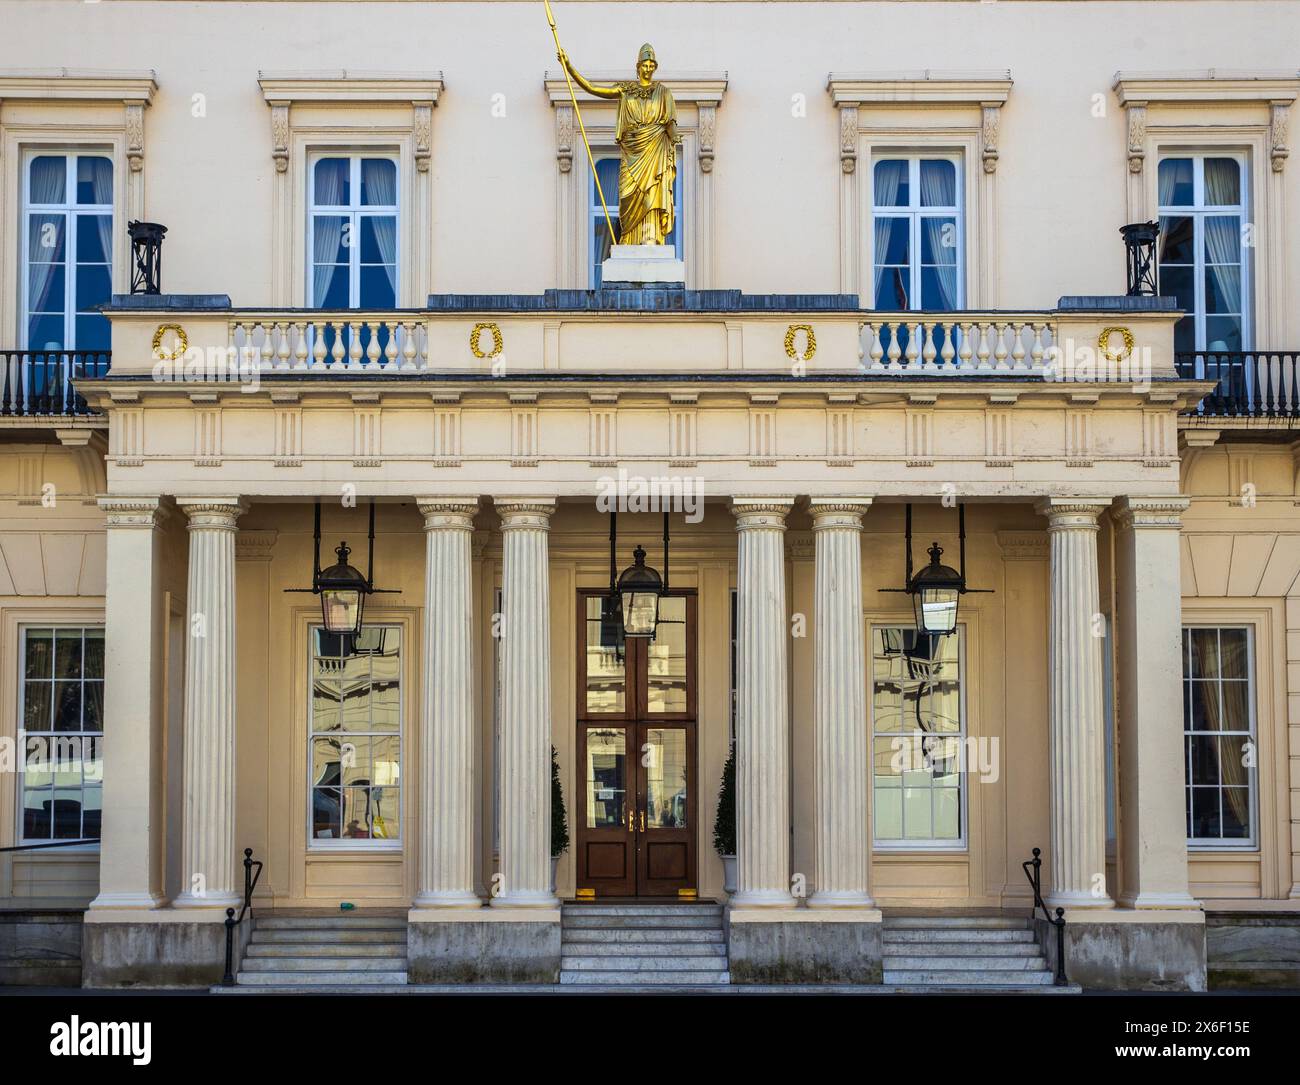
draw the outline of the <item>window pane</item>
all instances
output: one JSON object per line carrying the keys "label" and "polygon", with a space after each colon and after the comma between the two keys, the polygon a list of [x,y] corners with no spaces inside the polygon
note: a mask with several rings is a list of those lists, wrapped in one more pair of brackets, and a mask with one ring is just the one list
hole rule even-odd
{"label": "window pane", "polygon": [[1189,158],[1164,159],[1160,162],[1158,176],[1159,202],[1161,206],[1191,206],[1194,200],[1193,179],[1193,160]]}
{"label": "window pane", "polygon": [[1240,839],[1249,837],[1250,808],[1249,787],[1225,787],[1222,793],[1221,815],[1222,819],[1222,836],[1226,839]]}
{"label": "window pane", "polygon": [[110,215],[77,215],[77,229],[76,258],[79,263],[91,263],[108,264],[111,259],[111,235],[112,220]]}
{"label": "window pane", "polygon": [[53,838],[58,839],[78,839],[81,834],[81,788],[56,788],[53,793]]}
{"label": "window pane", "polygon": [[591,728],[586,735],[586,823],[588,828],[619,827],[625,825],[627,784],[626,775],[626,731],[622,728]]}
{"label": "window pane", "polygon": [[585,605],[586,655],[586,679],[585,704],[587,713],[621,713],[625,711],[626,684],[624,649],[617,623],[612,613],[602,618],[605,601],[603,597],[588,596]]}
{"label": "window pane", "polygon": [[372,839],[372,829],[375,812],[371,803],[370,789],[366,787],[345,787],[343,791],[343,837],[349,839]]}
{"label": "window pane", "polygon": [[360,263],[365,264],[384,264],[393,265],[396,261],[396,217],[387,215],[366,215],[360,217]]}
{"label": "window pane", "polygon": [[1221,823],[1219,813],[1219,789],[1215,787],[1191,787],[1192,823],[1192,836],[1199,838],[1216,838],[1220,836]]}
{"label": "window pane", "polygon": [[685,731],[680,728],[653,728],[646,731],[648,750],[643,750],[643,760],[646,764],[646,815],[648,828],[685,828],[686,822],[687,753]]}
{"label": "window pane", "polygon": [[[109,268],[105,265],[81,265],[76,268],[76,286],[75,307],[78,312],[84,312],[109,301],[111,293],[111,282]],[[79,342],[79,346],[86,345]]]}
{"label": "window pane", "polygon": [[929,215],[921,217],[921,258],[923,264],[934,265],[955,265],[957,261],[958,236],[955,217]]}
{"label": "window pane", "polygon": [[83,731],[98,732],[103,730],[103,681],[86,681],[83,686]]}
{"label": "window pane", "polygon": [[396,787],[400,782],[401,767],[400,762],[400,739],[395,736],[375,736],[370,739],[371,770],[371,780],[374,785],[382,787]]}
{"label": "window pane", "polygon": [[393,308],[396,303],[395,290],[396,266],[361,266],[360,271],[360,288],[359,303],[362,308],[372,309],[379,308]]}
{"label": "window pane", "polygon": [[80,350],[96,351],[107,350],[111,348],[111,327],[108,319],[100,314],[83,314],[75,317],[75,347]]}
{"label": "window pane", "polygon": [[32,158],[29,173],[30,186],[29,197],[31,204],[60,204],[66,201],[66,158],[62,156],[51,156],[43,155]]}
{"label": "window pane", "polygon": [[1220,631],[1221,670],[1224,678],[1231,679],[1246,679],[1250,677],[1248,663],[1248,637],[1247,630],[1243,628],[1225,628]]}
{"label": "window pane", "polygon": [[669,597],[660,600],[659,622],[654,639],[648,646],[648,668],[647,687],[648,711],[652,713],[687,711],[687,653],[686,600],[681,597]]}
{"label": "window pane", "polygon": [[54,685],[54,731],[79,731],[81,727],[81,683],[77,681],[56,681]]}
{"label": "window pane", "polygon": [[28,788],[24,790],[23,811],[23,838],[29,840],[39,840],[51,838],[53,792],[49,787],[37,789]]}
{"label": "window pane", "polygon": [[89,787],[83,790],[82,805],[82,827],[81,838],[89,840],[99,840],[101,836],[102,808],[102,789],[98,787]]}
{"label": "window pane", "polygon": [[1236,316],[1214,316],[1206,318],[1206,345],[1208,350],[1229,352],[1243,350],[1241,319]]}
{"label": "window pane", "polygon": [[317,839],[338,839],[341,835],[341,824],[342,804],[340,791],[336,788],[314,788],[313,793],[313,837]]}
{"label": "window pane", "polygon": [[59,214],[36,213],[28,215],[28,264],[40,264],[59,263],[65,261],[65,250],[66,216]]}
{"label": "window pane", "polygon": [[875,262],[879,265],[905,265],[909,263],[909,219],[902,217],[881,217],[876,219],[875,232]]}
{"label": "window pane", "polygon": [[939,160],[922,160],[919,164],[921,205],[927,207],[956,207],[956,170],[953,162]]}
{"label": "window pane", "polygon": [[33,681],[26,681],[24,693],[24,728],[29,731],[46,731],[52,728],[52,686],[51,682]]}
{"label": "window pane", "polygon": [[881,160],[876,163],[874,173],[874,205],[878,207],[906,207],[910,205],[909,161],[905,160]]}
{"label": "window pane", "polygon": [[350,185],[350,161],[346,158],[322,158],[315,163],[313,201],[317,207],[328,207],[349,206],[351,202]]}
{"label": "window pane", "polygon": [[396,786],[375,786],[370,789],[370,801],[372,814],[371,831],[373,839],[384,840],[400,838],[400,788]]}
{"label": "window pane", "polygon": [[365,206],[397,206],[397,172],[395,163],[389,159],[362,158],[360,167],[361,177],[361,204]]}
{"label": "window pane", "polygon": [[1239,205],[1241,201],[1241,173],[1239,163],[1233,158],[1206,158],[1204,165],[1204,195],[1205,203],[1212,206]]}
{"label": "window pane", "polygon": [[1166,264],[1180,264],[1191,265],[1194,260],[1194,232],[1193,219],[1188,216],[1164,216],[1160,219],[1159,258],[1162,270]]}
{"label": "window pane", "polygon": [[102,679],[104,675],[103,663],[104,659],[104,628],[89,628],[84,631],[84,678]]}
{"label": "window pane", "polygon": [[1218,740],[1212,735],[1193,735],[1188,738],[1190,750],[1190,765],[1189,780],[1192,785],[1217,785],[1221,779],[1218,751]]}
{"label": "window pane", "polygon": [[82,638],[81,629],[71,630],[60,629],[55,631],[55,660],[54,677],[62,679],[80,678],[82,674]]}
{"label": "window pane", "polygon": [[1194,268],[1187,266],[1173,266],[1161,265],[1159,276],[1160,292],[1162,296],[1177,298],[1178,307],[1189,313],[1195,312]]}
{"label": "window pane", "polygon": [[45,629],[31,629],[26,632],[25,641],[25,656],[24,677],[29,678],[53,678],[53,653],[54,635],[53,630]]}
{"label": "window pane", "polygon": [[1241,258],[1240,247],[1241,233],[1240,218],[1236,215],[1209,215],[1204,217],[1204,259],[1207,264],[1239,264]]}
{"label": "window pane", "polygon": [[1218,657],[1218,630],[1213,628],[1192,628],[1191,633],[1191,677],[1196,678],[1214,678],[1219,676],[1220,672]]}
{"label": "window pane", "polygon": [[335,309],[348,309],[349,297],[348,269],[346,264],[333,265],[317,264],[313,266],[313,306],[318,308]]}
{"label": "window pane", "polygon": [[313,233],[313,262],[320,264],[347,264],[349,260],[348,249],[350,241],[348,226],[349,220],[347,216],[318,214],[312,217]]}
{"label": "window pane", "polygon": [[77,157],[77,203],[83,205],[96,205],[105,206],[112,203],[113,191],[112,165],[110,159],[100,156],[92,156],[82,155]]}
{"label": "window pane", "polygon": [[905,311],[909,309],[908,290],[908,272],[906,268],[876,266],[875,272],[876,282],[874,308],[878,311]]}

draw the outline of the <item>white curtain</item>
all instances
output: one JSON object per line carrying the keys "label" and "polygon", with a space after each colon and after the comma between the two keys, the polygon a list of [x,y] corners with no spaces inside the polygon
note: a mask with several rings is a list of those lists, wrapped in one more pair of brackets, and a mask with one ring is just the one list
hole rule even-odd
{"label": "white curtain", "polygon": [[[891,207],[895,205],[901,183],[907,176],[909,164],[906,160],[885,160],[877,163],[874,170],[874,192],[873,201],[876,207]],[[874,222],[874,260],[877,265],[883,264],[887,250],[890,226],[895,218],[885,215],[878,215]]]}
{"label": "white curtain", "polygon": [[[90,172],[93,203],[102,206],[111,206],[113,198],[113,181],[111,160],[103,157],[82,157],[77,164],[79,174],[88,168]],[[111,214],[95,216],[104,262],[112,266],[112,236],[113,222]]]}
{"label": "white curtain", "polygon": [[[959,253],[955,219],[947,216],[928,216],[923,218],[921,224],[926,244],[936,265],[936,274],[941,295],[941,308],[948,311],[957,308],[957,261]],[[956,170],[950,162],[924,162],[920,163],[920,194],[922,207],[956,207]],[[945,227],[951,230],[952,245],[944,246]],[[951,255],[951,263],[943,260]]]}
{"label": "white curtain", "polygon": [[1235,215],[1212,215],[1204,217],[1204,232],[1207,262],[1207,274],[1213,278],[1223,302],[1223,312],[1233,314],[1241,314],[1240,217]]}
{"label": "white curtain", "polygon": [[1184,167],[1190,167],[1190,160],[1182,159],[1166,159],[1160,163],[1158,171],[1158,205],[1162,207],[1171,206],[1174,196],[1175,190],[1180,179],[1180,173],[1184,171]]}
{"label": "white curtain", "polygon": [[[335,267],[345,216],[334,214],[317,214],[312,217],[313,239],[313,305],[318,307],[323,304]],[[314,172],[314,203],[318,206],[338,206],[342,201],[348,161],[343,160],[344,170],[335,168],[335,160],[317,162]]]}
{"label": "white curtain", "polygon": [[[374,206],[397,206],[397,186],[396,167],[391,161],[382,159],[364,159],[361,164],[363,190],[367,195],[367,204]],[[397,216],[377,215],[371,217],[375,238],[396,305],[397,287],[396,249],[397,245]]]}
{"label": "white curtain", "polygon": [[[29,240],[26,272],[29,279],[28,312],[63,312],[66,306],[63,298],[52,299],[48,297],[53,271],[67,260],[66,215],[57,213],[32,213],[28,218]],[[40,156],[31,161],[29,183],[29,204],[61,204],[65,202],[67,162],[63,156]],[[29,349],[39,350],[47,348],[47,342],[28,342]],[[62,347],[61,338],[51,349]]]}

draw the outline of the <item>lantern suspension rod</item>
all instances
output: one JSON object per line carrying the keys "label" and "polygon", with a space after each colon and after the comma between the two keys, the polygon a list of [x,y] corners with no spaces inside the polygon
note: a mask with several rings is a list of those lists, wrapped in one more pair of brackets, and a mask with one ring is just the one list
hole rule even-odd
{"label": "lantern suspension rod", "polygon": [[313,567],[314,583],[321,570],[320,559],[321,517],[321,506],[319,500],[315,502],[314,515],[314,550]]}
{"label": "lantern suspension rod", "polygon": [[609,534],[610,550],[610,594],[612,598],[617,592],[617,574],[616,541],[617,536],[616,525],[617,510],[612,508],[610,514],[610,530]]}
{"label": "lantern suspension rod", "polygon": [[367,583],[373,585],[373,559],[375,528],[375,505],[373,496],[370,501],[369,516],[368,550]]}
{"label": "lantern suspension rod", "polygon": [[905,508],[905,537],[906,559],[906,572],[905,583],[910,586],[913,575],[912,532],[912,506],[909,502]]}
{"label": "lantern suspension rod", "polygon": [[[610,239],[611,246],[617,244],[610,216],[584,124],[568,68],[561,62],[586,151],[592,175],[602,207]],[[546,16],[556,44],[557,53],[562,52],[555,21],[549,1],[544,0]]]}
{"label": "lantern suspension rod", "polygon": [[966,583],[965,572],[966,539],[964,513],[964,505],[958,502],[959,524],[959,558],[960,574],[962,585],[962,589],[964,592]]}
{"label": "lantern suspension rod", "polygon": [[663,534],[664,552],[663,567],[662,588],[663,592],[667,592],[669,585],[669,512],[665,508],[664,515],[664,525]]}

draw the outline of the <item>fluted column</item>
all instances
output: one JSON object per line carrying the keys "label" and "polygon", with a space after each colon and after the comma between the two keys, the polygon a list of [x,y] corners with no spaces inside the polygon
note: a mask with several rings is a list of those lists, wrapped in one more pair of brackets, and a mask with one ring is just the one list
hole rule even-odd
{"label": "fluted column", "polygon": [[224,908],[242,901],[242,875],[236,879],[235,804],[236,731],[235,547],[236,521],[247,507],[235,497],[214,498],[177,498],[177,504],[188,517],[189,547],[187,601],[187,647],[185,663],[182,864],[182,891],[174,907]]}
{"label": "fluted column", "polygon": [[552,500],[497,501],[495,508],[502,520],[503,547],[500,742],[500,889],[491,902],[497,907],[554,907],[558,902],[550,888],[550,627],[548,541],[549,521],[556,505]]}
{"label": "fluted column", "polygon": [[861,519],[871,500],[839,501],[814,499],[811,504],[815,542],[814,687],[814,724],[816,889],[808,902],[810,907],[873,907],[869,891],[870,846],[867,783],[869,764],[865,708],[865,668],[861,574]]}
{"label": "fluted column", "polygon": [[1097,631],[1099,608],[1097,534],[1099,513],[1110,504],[1106,499],[1047,498],[1040,502],[1036,510],[1048,519],[1050,547],[1049,642],[1050,847],[1050,887],[1047,904],[1078,908],[1113,906],[1105,886],[1105,771],[1102,640]]}
{"label": "fluted column", "polygon": [[1186,497],[1123,497],[1115,514],[1116,540],[1118,730],[1121,740],[1118,777],[1122,836],[1121,905],[1134,908],[1196,908],[1188,883],[1182,669],[1180,549],[1181,514],[1190,504]]}
{"label": "fluted column", "polygon": [[103,819],[100,849],[100,887],[91,909],[154,908],[163,902],[161,859],[163,848],[161,834],[164,810],[161,735],[164,724],[163,642],[166,617],[162,604],[161,559],[162,523],[166,515],[158,497],[103,497],[98,504],[106,515],[106,555],[104,732],[113,737],[104,750]]}
{"label": "fluted column", "polygon": [[787,616],[785,594],[784,539],[786,517],[793,503],[788,499],[735,499],[730,506],[737,522],[738,552],[736,645],[736,760],[737,892],[731,901],[735,907],[790,907],[795,903],[790,891],[789,737]]}
{"label": "fluted column", "polygon": [[479,503],[461,498],[422,498],[416,503],[424,517],[426,540],[426,565],[421,728],[420,823],[416,907],[477,907],[481,903],[474,889],[473,843],[475,784],[473,773],[474,711],[473,668],[472,552],[473,518]]}

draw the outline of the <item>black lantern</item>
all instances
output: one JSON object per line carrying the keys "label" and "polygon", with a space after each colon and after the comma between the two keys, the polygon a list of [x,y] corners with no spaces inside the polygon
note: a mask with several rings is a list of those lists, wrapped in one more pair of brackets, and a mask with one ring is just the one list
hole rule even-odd
{"label": "black lantern", "polygon": [[1159,292],[1158,281],[1158,266],[1156,258],[1156,245],[1160,229],[1158,220],[1149,222],[1129,224],[1121,227],[1119,231],[1123,238],[1126,250],[1127,270],[1127,296],[1157,296]]}
{"label": "black lantern", "polygon": [[971,592],[987,592],[988,590],[967,588],[964,570],[965,547],[964,508],[959,505],[960,572],[941,563],[943,551],[936,541],[929,549],[930,563],[914,575],[912,559],[912,509],[909,503],[905,510],[906,587],[880,590],[912,594],[917,633],[932,635],[945,635],[956,631],[959,596]]}
{"label": "black lantern", "polygon": [[375,509],[372,500],[369,511],[368,570],[364,576],[359,569],[350,565],[348,559],[351,551],[345,540],[334,550],[339,561],[323,571],[320,566],[320,545],[321,527],[320,502],[315,504],[313,575],[311,588],[285,589],[291,592],[310,592],[320,596],[324,630],[330,634],[355,638],[362,630],[365,600],[368,595],[378,593],[401,593],[394,589],[373,588],[373,568]]}
{"label": "black lantern", "polygon": [[658,571],[645,565],[646,552],[639,544],[633,552],[634,564],[623,571],[617,582],[617,589],[621,602],[624,636],[629,637],[653,637],[658,623],[659,600],[664,590],[664,585]]}
{"label": "black lantern", "polygon": [[168,228],[158,223],[133,221],[128,224],[128,232],[132,247],[133,263],[131,286],[131,294],[160,295],[161,269],[161,245]]}

